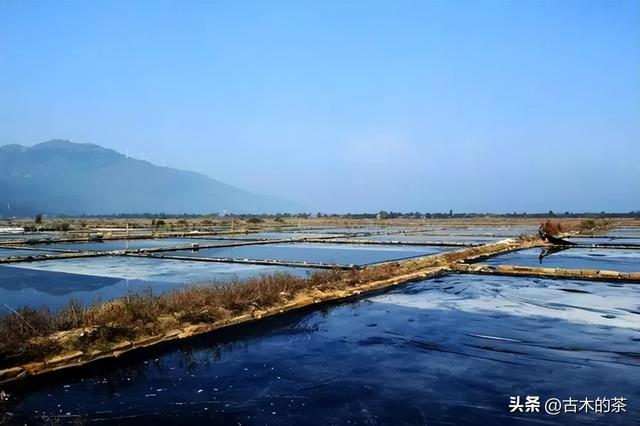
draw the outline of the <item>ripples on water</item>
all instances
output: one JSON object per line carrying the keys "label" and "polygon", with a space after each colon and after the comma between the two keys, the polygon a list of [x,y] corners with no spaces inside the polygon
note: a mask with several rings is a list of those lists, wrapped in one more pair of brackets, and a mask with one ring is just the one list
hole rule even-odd
{"label": "ripples on water", "polygon": [[[635,424],[639,423],[640,331],[640,287],[601,283],[456,275],[413,284],[382,295],[320,311],[295,315],[171,345],[163,349],[130,356],[116,362],[74,373],[74,379],[60,377],[14,389],[10,408],[20,420],[72,422],[90,420],[118,421],[122,423],[163,422],[210,424],[509,424]],[[555,418],[542,414],[508,414],[509,395],[538,395],[542,398],[628,397],[628,413],[602,416],[568,414]]]}

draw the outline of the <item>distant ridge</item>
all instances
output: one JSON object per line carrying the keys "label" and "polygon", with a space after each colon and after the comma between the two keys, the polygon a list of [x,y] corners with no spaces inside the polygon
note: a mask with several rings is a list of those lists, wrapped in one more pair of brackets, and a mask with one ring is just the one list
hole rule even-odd
{"label": "distant ridge", "polygon": [[270,196],[256,194],[231,186],[195,172],[156,166],[146,161],[131,158],[112,150],[97,145],[76,143],[66,140],[51,140],[29,147],[15,144],[0,146],[0,216],[19,216],[39,213],[77,215],[82,214],[156,213],[177,214],[187,213],[202,214],[226,211],[234,213],[267,213],[300,211],[301,206],[289,201]]}

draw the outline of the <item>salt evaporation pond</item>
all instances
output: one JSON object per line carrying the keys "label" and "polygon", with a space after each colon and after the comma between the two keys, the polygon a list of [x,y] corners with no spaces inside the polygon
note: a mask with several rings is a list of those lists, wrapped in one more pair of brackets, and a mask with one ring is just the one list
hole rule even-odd
{"label": "salt evaporation pond", "polygon": [[618,229],[609,230],[606,235],[597,235],[593,236],[587,235],[579,236],[575,236],[568,238],[571,241],[582,244],[640,244],[640,228],[620,228]]}
{"label": "salt evaporation pond", "polygon": [[129,257],[117,257],[106,256],[99,257],[44,261],[4,265],[0,265],[0,302],[5,303],[14,308],[25,305],[36,307],[43,306],[55,309],[65,305],[71,297],[89,303],[98,300],[104,301],[119,297],[129,292],[150,289],[155,293],[161,293],[183,286],[215,280],[241,279],[262,274],[285,272],[302,276],[307,274],[305,269],[255,265],[197,262]]}
{"label": "salt evaporation pond", "polygon": [[[319,425],[332,424],[478,424],[495,425],[518,424],[630,425],[640,423],[640,356],[637,349],[640,341],[640,287],[590,282],[455,275],[408,285],[382,295],[317,311],[287,316],[124,357],[110,363],[7,389],[12,395],[7,407],[16,423],[104,421],[122,424],[158,423]],[[626,414],[562,414],[555,418],[543,413],[508,413],[509,396],[567,399],[627,397]]]}
{"label": "salt evaporation pond", "polygon": [[327,235],[342,235],[366,233],[397,233],[404,232],[408,229],[406,227],[392,226],[368,226],[343,227],[310,228],[306,230]]}
{"label": "salt evaporation pond", "polygon": [[614,249],[593,249],[571,248],[544,257],[541,262],[539,258],[542,249],[530,249],[514,252],[489,259],[480,262],[494,266],[501,265],[510,265],[575,269],[594,269],[611,270],[623,272],[636,272],[640,271],[640,250]]}
{"label": "salt evaporation pond", "polygon": [[105,251],[128,250],[134,250],[178,246],[188,246],[192,244],[230,244],[234,241],[209,239],[171,238],[165,239],[150,239],[128,240],[107,240],[99,242],[58,243],[44,244],[35,246],[44,249],[50,248],[57,249],[84,251]]}
{"label": "salt evaporation pond", "polygon": [[640,227],[630,227],[628,228],[621,228],[613,229],[608,231],[607,236],[613,237],[624,238],[640,238]]}
{"label": "salt evaporation pond", "polygon": [[340,236],[340,234],[327,234],[312,232],[305,232],[301,231],[297,232],[289,231],[283,232],[266,232],[250,233],[242,235],[231,235],[228,237],[239,240],[274,240],[289,239],[312,238],[325,238],[335,236]]}
{"label": "salt evaporation pond", "polygon": [[472,227],[446,227],[434,228],[423,233],[431,235],[472,236],[492,236],[505,238],[506,237],[515,237],[521,235],[537,234],[538,226],[512,226],[500,227],[502,226],[490,227],[474,226]]}
{"label": "salt evaporation pond", "polygon": [[578,244],[631,244],[640,245],[640,237],[636,238],[630,237],[623,237],[625,238],[617,237],[606,236],[602,237],[571,237],[566,239]]}
{"label": "salt evaporation pond", "polygon": [[380,242],[389,241],[414,242],[421,242],[425,243],[430,242],[461,243],[483,244],[496,242],[506,238],[502,237],[480,236],[441,235],[421,234],[393,234],[389,235],[376,235],[364,238],[366,239]]}
{"label": "salt evaporation pond", "polygon": [[304,261],[314,263],[344,264],[363,265],[386,261],[404,259],[412,257],[429,255],[444,251],[439,247],[378,246],[364,245],[330,244],[307,244],[303,243],[291,244],[281,243],[283,244],[267,244],[263,245],[201,249],[197,251],[187,250],[164,252],[160,255],[172,255],[196,257],[217,257],[260,260],[265,259],[271,259],[285,261]]}

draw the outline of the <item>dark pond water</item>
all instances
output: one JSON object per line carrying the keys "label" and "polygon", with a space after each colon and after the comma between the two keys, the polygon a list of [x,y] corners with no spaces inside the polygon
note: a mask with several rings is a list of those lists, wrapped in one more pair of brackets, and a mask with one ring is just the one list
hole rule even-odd
{"label": "dark pond water", "polygon": [[382,246],[361,245],[313,244],[296,243],[298,244],[281,244],[202,249],[198,251],[183,250],[162,253],[168,255],[192,256],[201,257],[222,257],[246,259],[274,259],[286,261],[299,261],[362,265],[437,253],[444,251],[439,247]]}
{"label": "dark pond water", "polygon": [[598,249],[584,249],[572,248],[544,257],[541,263],[539,257],[542,249],[532,249],[519,251],[496,257],[482,262],[491,265],[500,265],[504,264],[524,266],[549,267],[554,267],[572,269],[598,269],[611,270],[625,272],[631,272],[640,271],[640,250]]}
{"label": "dark pond water", "polygon": [[[9,388],[10,400],[5,405],[13,421],[67,423],[97,421],[123,424],[162,423],[279,425],[374,424],[496,425],[517,424],[590,424],[632,425],[640,423],[640,354],[637,347],[640,341],[640,291],[637,287],[592,283],[456,275],[413,284],[379,296],[315,312],[299,314],[188,341],[93,368],[17,388]],[[557,417],[542,413],[508,413],[509,396],[572,399],[627,397],[626,414],[562,414]]]}
{"label": "dark pond water", "polygon": [[307,275],[304,269],[253,265],[247,265],[123,257],[100,257],[90,258],[47,261],[0,266],[0,310],[5,310],[2,304],[6,303],[13,308],[24,305],[35,306],[47,306],[54,309],[64,306],[71,297],[88,303],[98,300],[104,301],[122,296],[128,292],[151,288],[154,293],[162,293],[186,285],[201,282],[234,278],[244,278],[267,273],[286,272],[298,275]]}

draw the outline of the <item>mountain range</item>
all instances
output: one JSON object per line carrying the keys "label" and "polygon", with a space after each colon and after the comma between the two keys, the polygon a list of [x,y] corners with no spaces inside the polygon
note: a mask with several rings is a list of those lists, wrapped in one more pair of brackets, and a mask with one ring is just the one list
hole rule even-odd
{"label": "mountain range", "polygon": [[81,144],[63,140],[52,140],[29,147],[13,144],[0,147],[0,216],[24,216],[38,213],[76,215],[85,214],[92,215],[130,213],[202,214],[227,212],[236,213],[270,213],[299,211],[301,206],[293,202],[271,196],[255,194],[218,181],[199,173],[154,165],[149,162],[131,158],[113,150],[92,144]]}

